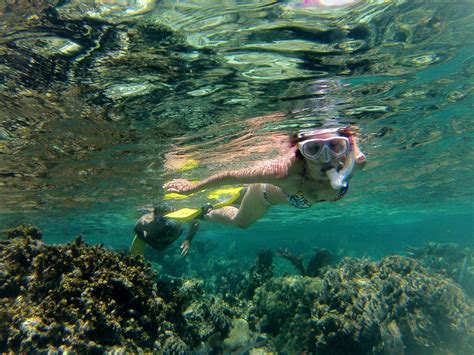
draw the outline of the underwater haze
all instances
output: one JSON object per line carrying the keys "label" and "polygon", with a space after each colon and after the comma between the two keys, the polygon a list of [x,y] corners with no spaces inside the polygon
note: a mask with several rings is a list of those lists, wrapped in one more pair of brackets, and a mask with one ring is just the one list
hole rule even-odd
{"label": "underwater haze", "polygon": [[[474,0],[339,0],[237,1],[186,0],[0,1],[0,231],[21,225],[36,225],[42,232],[45,245],[71,243],[80,234],[87,244],[103,244],[107,250],[128,251],[138,217],[165,199],[176,207],[201,207],[207,200],[206,194],[168,200],[162,185],[175,178],[199,180],[219,171],[244,167],[279,155],[281,147],[276,137],[288,137],[300,130],[336,124],[360,126],[360,141],[367,158],[367,166],[351,180],[351,188],[341,201],[320,203],[305,211],[282,205],[271,208],[260,221],[245,230],[203,222],[186,258],[179,255],[180,240],[160,254],[147,249],[146,259],[153,262],[153,268],[173,278],[199,278],[219,288],[208,267],[210,260],[219,260],[222,269],[238,268],[233,260],[248,268],[268,248],[284,258],[274,258],[274,275],[284,277],[298,273],[286,252],[308,260],[316,252],[328,249],[338,261],[348,257],[377,261],[390,255],[413,256],[428,246],[454,243],[463,253],[464,263],[453,282],[460,283],[468,271],[474,275],[474,208],[473,132],[474,92]],[[263,344],[257,336],[243,345],[230,346],[222,340],[241,325],[235,319],[220,330],[189,339],[180,335],[187,347],[163,348],[168,351],[191,350],[244,353]],[[251,331],[276,339],[266,350],[292,351],[344,352],[348,349],[300,346],[300,340],[277,339],[283,332],[261,322],[254,329],[248,317]],[[261,314],[274,312],[262,305],[263,293],[279,287],[277,278],[249,294]],[[446,343],[442,353],[467,353],[474,348],[473,318],[466,346],[459,350]],[[356,348],[355,353],[387,353],[387,347]],[[377,267],[391,269],[398,259],[388,259]],[[32,350],[3,344],[0,340],[0,350]],[[463,286],[470,304],[474,286]],[[395,342],[393,354],[404,348]],[[305,290],[316,286],[305,280]],[[438,276],[433,276],[432,285],[438,285]],[[404,344],[405,349],[423,349]],[[426,345],[428,354],[436,348]]]}

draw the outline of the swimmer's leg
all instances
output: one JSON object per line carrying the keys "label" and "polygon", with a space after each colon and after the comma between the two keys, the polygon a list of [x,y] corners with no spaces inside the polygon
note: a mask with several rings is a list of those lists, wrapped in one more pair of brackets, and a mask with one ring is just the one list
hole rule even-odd
{"label": "swimmer's leg", "polygon": [[220,223],[233,225],[242,228],[246,228],[253,224],[265,214],[271,205],[264,197],[263,191],[265,184],[252,184],[248,186],[239,208],[231,206],[223,207],[219,209],[212,210],[205,216],[205,220]]}

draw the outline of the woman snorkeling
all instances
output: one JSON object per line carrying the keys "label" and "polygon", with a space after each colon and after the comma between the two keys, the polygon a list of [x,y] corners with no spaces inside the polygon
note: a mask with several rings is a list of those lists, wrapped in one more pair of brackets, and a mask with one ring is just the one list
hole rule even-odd
{"label": "woman snorkeling", "polygon": [[249,184],[245,190],[239,207],[228,206],[217,209],[206,209],[203,218],[209,221],[234,225],[241,228],[247,228],[263,216],[271,206],[279,204],[287,204],[300,209],[308,208],[316,203],[326,201],[335,201],[343,197],[349,186],[349,181],[356,172],[364,167],[366,159],[359,147],[357,137],[359,127],[353,126],[325,128],[302,132],[292,139],[288,152],[277,159],[264,162],[255,166],[242,169],[225,171],[211,176],[198,183],[194,184],[185,179],[174,179],[163,187],[169,192],[177,192],[183,194],[189,194],[204,189],[213,188],[225,185]]}

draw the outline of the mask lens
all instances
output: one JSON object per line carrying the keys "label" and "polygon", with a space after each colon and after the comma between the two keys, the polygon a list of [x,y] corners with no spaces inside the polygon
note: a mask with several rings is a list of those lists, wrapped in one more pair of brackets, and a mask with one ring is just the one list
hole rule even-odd
{"label": "mask lens", "polygon": [[347,141],[342,139],[334,139],[327,143],[332,152],[335,156],[339,156],[344,154],[347,152],[348,148]]}
{"label": "mask lens", "polygon": [[303,150],[304,155],[311,157],[315,157],[320,153],[322,148],[324,144],[322,142],[314,141],[304,143]]}

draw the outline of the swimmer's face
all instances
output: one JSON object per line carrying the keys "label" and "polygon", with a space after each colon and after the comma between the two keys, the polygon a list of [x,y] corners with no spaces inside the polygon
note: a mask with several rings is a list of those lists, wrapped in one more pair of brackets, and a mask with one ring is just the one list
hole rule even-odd
{"label": "swimmer's face", "polygon": [[324,133],[307,137],[297,145],[299,149],[306,161],[319,165],[326,166],[335,166],[337,165],[346,158],[349,151],[349,139],[336,133]]}

